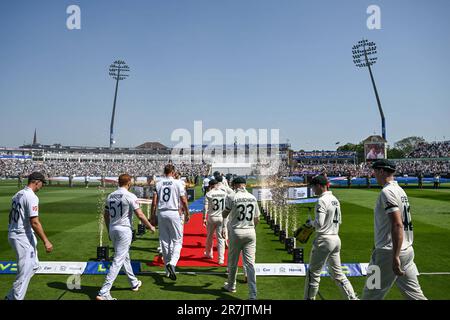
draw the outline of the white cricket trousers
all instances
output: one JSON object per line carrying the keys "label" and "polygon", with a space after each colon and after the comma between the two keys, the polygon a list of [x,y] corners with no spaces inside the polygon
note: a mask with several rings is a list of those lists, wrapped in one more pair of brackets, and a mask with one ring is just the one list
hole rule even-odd
{"label": "white cricket trousers", "polygon": [[227,217],[223,219],[223,225],[227,230],[227,232],[225,234],[225,239],[223,240],[228,241],[228,230],[229,216],[227,216]]}
{"label": "white cricket trousers", "polygon": [[105,282],[103,286],[99,292],[99,296],[107,295],[110,291],[114,282],[123,266],[131,287],[135,287],[138,283],[138,280],[134,274],[131,264],[129,253],[130,246],[132,242],[132,232],[131,228],[127,227],[116,226],[110,229],[110,237],[112,241],[113,245],[115,251],[113,261],[111,266],[106,277]]}
{"label": "white cricket trousers", "polygon": [[[229,216],[227,216],[223,221],[223,225],[226,230],[225,235],[224,241],[225,243],[229,242],[229,232],[228,230],[230,229],[229,220]],[[247,271],[244,263],[242,267],[243,269],[243,273],[246,278],[247,276]],[[229,272],[229,269],[227,269],[227,272]],[[242,253],[241,251],[241,255],[242,257]],[[227,261],[227,265],[228,267],[228,263]]]}
{"label": "white cricket trousers", "polygon": [[207,235],[205,249],[205,253],[210,256],[213,256],[213,246],[214,234],[216,235],[218,252],[218,261],[220,262],[224,261],[225,245],[225,239],[222,234],[222,226],[223,218],[219,216],[220,217],[214,217],[208,216],[207,225]]}
{"label": "white cricket trousers", "polygon": [[401,269],[406,273],[402,276],[398,276],[394,274],[392,266],[393,256],[393,251],[385,249],[374,249],[369,266],[370,267],[378,266],[380,278],[378,290],[376,287],[376,282],[370,274],[368,277],[363,291],[362,300],[382,300],[394,284],[395,283],[403,295],[407,300],[427,300],[422,291],[417,277],[418,271],[414,261],[414,251],[412,246],[400,252]]}
{"label": "white cricket trousers", "polygon": [[36,246],[37,244],[37,240],[34,234],[27,234],[23,233],[19,234],[15,233],[8,233],[8,241],[16,254],[17,268],[17,275],[12,288],[6,296],[8,300],[23,300],[25,297],[29,283],[31,279],[39,267],[39,263]]}
{"label": "white cricket trousers", "polygon": [[236,289],[236,279],[240,252],[242,252],[243,261],[244,267],[247,273],[247,278],[249,290],[249,299],[256,299],[257,294],[255,266],[256,240],[256,233],[254,228],[249,229],[228,229],[229,236],[228,261],[228,284],[229,288]]}
{"label": "white cricket trousers", "polygon": [[320,277],[322,269],[327,263],[329,273],[341,290],[346,299],[352,300],[356,298],[353,287],[350,282],[344,274],[342,270],[340,257],[341,241],[338,235],[318,235],[314,241],[311,252],[309,266],[307,270],[305,284],[304,299],[314,300],[319,290]]}
{"label": "white cricket trousers", "polygon": [[182,247],[183,235],[183,226],[181,222],[180,215],[178,210],[166,210],[158,212],[158,221],[160,242],[164,261],[165,264],[170,264],[176,266],[180,257]]}

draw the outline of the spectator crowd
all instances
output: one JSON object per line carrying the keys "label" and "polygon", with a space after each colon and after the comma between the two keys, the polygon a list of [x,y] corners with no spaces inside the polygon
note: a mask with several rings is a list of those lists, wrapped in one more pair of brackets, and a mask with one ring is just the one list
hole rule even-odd
{"label": "spectator crowd", "polygon": [[[340,177],[338,176],[365,177],[371,175],[372,171],[370,163],[352,164],[344,163],[346,164],[327,164],[313,165],[300,163],[294,168],[293,173],[300,175],[325,173],[329,176],[333,176]],[[396,175],[402,175],[416,176],[421,173],[424,176],[433,176],[437,174],[444,175],[450,175],[450,161],[446,160],[428,160],[420,161],[410,159],[412,160],[400,161],[396,161]]]}
{"label": "spectator crowd", "polygon": [[450,140],[446,141],[429,143],[427,142],[423,142],[417,143],[414,149],[406,158],[443,158],[450,157]]}
{"label": "spectator crowd", "polygon": [[[142,156],[130,156],[130,158],[114,159],[93,159],[89,160],[71,159],[68,155],[62,154],[60,159],[48,159],[40,161],[17,159],[0,159],[0,177],[24,177],[34,171],[41,171],[49,177],[78,177],[82,176],[99,177],[111,177],[126,172],[133,176],[146,176],[161,175],[164,165],[170,162],[170,156],[164,154],[159,158],[146,158]],[[271,163],[267,164],[258,163],[256,173],[263,174],[274,171],[283,171],[283,175],[300,175],[325,173],[329,176],[364,177],[371,175],[372,171],[369,163],[354,164],[349,161],[342,163],[310,163],[308,157],[320,157],[341,159],[346,156],[353,156],[355,152],[335,151],[300,151],[293,154],[293,158],[304,158],[304,161],[299,159],[295,167],[290,169],[284,162],[282,167],[277,166],[273,167]],[[396,175],[407,176],[432,176],[437,175],[450,176],[450,160],[441,158],[450,158],[450,141],[428,143],[422,142],[417,144],[412,152],[405,159],[396,161],[397,168]],[[208,175],[211,166],[205,162],[199,163],[194,163],[178,161],[175,165],[182,175],[192,179]],[[430,158],[425,160],[420,160],[416,158]]]}
{"label": "spectator crowd", "polygon": [[[35,171],[39,171],[50,177],[88,176],[105,177],[113,177],[125,172],[133,176],[146,176],[161,175],[164,167],[167,163],[166,161],[138,161],[134,160],[114,161],[77,161],[55,160],[38,161],[10,159],[0,159],[0,177],[16,177],[20,176],[24,177]],[[208,175],[209,165],[202,163],[188,163],[183,162],[179,163],[173,163],[183,176],[192,177]]]}
{"label": "spectator crowd", "polygon": [[293,153],[293,158],[296,159],[300,159],[319,158],[352,158],[356,157],[356,152],[352,151],[298,151]]}

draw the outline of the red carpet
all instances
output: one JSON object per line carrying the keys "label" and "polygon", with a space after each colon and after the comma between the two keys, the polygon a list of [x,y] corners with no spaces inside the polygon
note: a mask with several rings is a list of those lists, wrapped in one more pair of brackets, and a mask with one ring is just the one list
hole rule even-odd
{"label": "red carpet", "polygon": [[[219,267],[218,260],[218,256],[216,244],[216,239],[213,243],[213,259],[204,258],[204,254],[206,239],[206,229],[203,225],[202,218],[203,217],[201,213],[192,214],[189,223],[185,224],[184,226],[183,247],[181,251],[181,255],[179,260],[177,266],[188,267]],[[148,263],[149,266],[164,266],[162,259],[157,254],[151,263]],[[228,248],[225,252],[225,266],[227,261]],[[241,257],[238,265],[242,266]]]}

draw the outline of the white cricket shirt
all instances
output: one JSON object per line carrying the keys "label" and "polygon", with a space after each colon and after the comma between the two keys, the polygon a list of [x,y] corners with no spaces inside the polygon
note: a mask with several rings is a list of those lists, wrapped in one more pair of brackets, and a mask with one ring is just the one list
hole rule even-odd
{"label": "white cricket shirt", "polygon": [[35,234],[31,226],[30,218],[35,217],[39,215],[39,200],[35,193],[34,193],[32,189],[27,186],[15,194],[12,199],[11,209],[9,215],[9,222],[8,229],[9,233],[23,234]]}
{"label": "white cricket shirt", "polygon": [[235,193],[227,196],[225,203],[226,210],[230,210],[228,228],[237,229],[250,229],[255,228],[254,219],[255,217],[259,217],[260,213],[258,204],[256,198],[250,193],[245,189],[237,189]]}
{"label": "white cricket shirt", "polygon": [[179,210],[180,206],[180,197],[186,196],[186,192],[180,180],[177,180],[172,177],[162,177],[156,185],[156,192],[158,195],[158,211],[171,210]]}
{"label": "white cricket shirt", "polygon": [[379,195],[374,212],[374,227],[375,247],[379,249],[392,249],[391,224],[389,216],[392,212],[399,210],[401,214],[404,228],[403,232],[403,241],[401,249],[405,250],[413,244],[413,232],[409,202],[406,194],[396,181],[391,181],[385,185]]}
{"label": "white cricket shirt", "polygon": [[222,217],[222,213],[225,208],[225,202],[227,195],[227,193],[223,190],[219,188],[214,188],[208,192],[205,197],[204,201],[204,205],[205,211],[208,215],[208,217]]}
{"label": "white cricket shirt", "polygon": [[339,231],[339,226],[342,222],[340,203],[337,198],[333,195],[331,191],[325,191],[319,198],[317,203],[315,207],[315,218],[313,222],[313,225],[318,236],[319,235],[337,235]]}
{"label": "white cricket shirt", "polygon": [[132,228],[132,224],[133,214],[135,210],[139,208],[138,200],[137,196],[130,192],[126,188],[120,187],[115,191],[113,192],[107,197],[106,202],[105,209],[108,210],[110,218],[110,229],[117,226],[127,227]]}

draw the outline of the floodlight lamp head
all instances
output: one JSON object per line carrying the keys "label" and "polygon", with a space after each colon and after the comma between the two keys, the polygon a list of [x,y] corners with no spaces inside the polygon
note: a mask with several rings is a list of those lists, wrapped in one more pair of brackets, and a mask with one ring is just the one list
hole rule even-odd
{"label": "floodlight lamp head", "polygon": [[373,56],[377,53],[377,48],[375,43],[371,41],[370,42],[366,39],[361,39],[363,40],[358,41],[356,45],[352,46],[352,52],[353,60],[354,64],[358,67],[365,67],[373,65],[377,61],[377,57]]}
{"label": "floodlight lamp head", "polygon": [[117,60],[112,64],[110,65],[109,70],[109,75],[113,77],[116,80],[123,80],[127,77],[129,76],[129,75],[125,73],[131,71],[129,67],[124,60]]}

